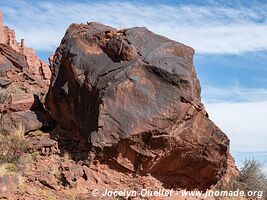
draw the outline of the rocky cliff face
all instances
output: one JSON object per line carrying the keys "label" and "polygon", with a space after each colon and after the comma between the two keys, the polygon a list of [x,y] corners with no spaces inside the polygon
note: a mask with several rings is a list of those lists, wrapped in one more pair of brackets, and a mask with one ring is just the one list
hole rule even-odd
{"label": "rocky cliff face", "polygon": [[229,139],[209,118],[200,98],[200,87],[193,64],[194,49],[151,32],[144,27],[119,30],[96,23],[80,24],[74,24],[70,26],[57,50],[51,65],[52,71],[51,83],[46,101],[46,106],[55,120],[63,127],[70,130],[70,135],[80,148],[86,146],[89,151],[92,160],[97,160],[119,171],[144,175],[150,174],[159,180],[167,187],[183,187],[189,189],[206,189],[221,180],[231,167],[229,163]]}
{"label": "rocky cliff face", "polygon": [[9,132],[18,126],[22,125],[26,132],[38,129],[44,126],[50,126],[49,125],[45,118],[45,111],[41,101],[44,101],[44,98],[47,92],[51,74],[49,67],[44,61],[39,60],[39,59],[32,48],[28,48],[24,46],[24,41],[18,43],[15,35],[15,31],[10,29],[9,27],[3,26],[1,10],[0,13],[0,125],[0,131]]}
{"label": "rocky cliff face", "polygon": [[6,45],[10,47],[17,52],[22,54],[24,55],[26,59],[27,67],[32,73],[36,78],[40,79],[48,85],[51,77],[51,72],[48,65],[43,61],[39,60],[33,48],[29,48],[25,46],[24,41],[24,39],[21,39],[21,42],[18,42],[16,38],[16,34],[14,30],[11,29],[7,26],[3,26],[3,15],[1,11],[0,12],[0,44],[2,44]]}
{"label": "rocky cliff face", "polygon": [[16,51],[9,46],[0,43],[0,125],[1,123],[0,130],[2,132],[9,132],[20,126],[27,132],[32,130],[36,130],[44,126],[49,126],[48,121],[46,121],[45,111],[41,102],[43,101],[46,93],[48,89],[48,85],[41,79],[35,76],[29,68],[27,64],[26,57],[22,54]]}

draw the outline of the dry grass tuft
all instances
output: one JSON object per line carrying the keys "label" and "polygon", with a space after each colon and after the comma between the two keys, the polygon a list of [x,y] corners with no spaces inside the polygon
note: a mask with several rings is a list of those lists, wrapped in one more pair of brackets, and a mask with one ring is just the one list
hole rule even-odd
{"label": "dry grass tuft", "polygon": [[1,90],[0,91],[0,103],[4,103],[7,97],[7,96],[6,92],[5,92]]}
{"label": "dry grass tuft", "polygon": [[14,163],[18,162],[21,156],[24,152],[26,149],[26,139],[25,141],[23,126],[20,126],[12,132],[10,133],[0,134],[0,163]]}

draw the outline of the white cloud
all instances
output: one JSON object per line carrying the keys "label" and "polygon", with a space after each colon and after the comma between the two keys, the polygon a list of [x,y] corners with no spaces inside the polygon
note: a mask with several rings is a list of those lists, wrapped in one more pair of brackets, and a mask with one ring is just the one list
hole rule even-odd
{"label": "white cloud", "polygon": [[2,8],[6,15],[8,20],[6,23],[16,29],[19,38],[25,38],[29,46],[33,47],[37,50],[53,50],[57,47],[67,28],[73,22],[80,23],[88,21],[96,21],[120,28],[135,26],[145,26],[155,32],[166,36],[175,40],[186,44],[195,48],[198,53],[206,54],[223,53],[241,53],[251,51],[267,50],[267,16],[265,11],[267,6],[263,5],[253,8],[244,8],[246,7],[233,8],[223,7],[219,5],[213,5],[197,7],[192,5],[178,5],[174,7],[156,4],[154,5],[146,5],[134,2],[130,3],[124,2],[102,2],[96,3],[67,2],[61,3],[37,1],[39,2],[21,0],[23,1],[13,1],[5,2]]}
{"label": "white cloud", "polygon": [[267,110],[267,89],[245,88],[240,88],[238,87],[230,88],[203,87],[204,104],[211,119],[229,136],[231,143],[231,150],[234,152],[264,151],[267,151],[267,144],[266,146],[267,136],[266,116]]}
{"label": "white cloud", "polygon": [[266,101],[267,103],[267,88],[249,88],[231,87],[229,88],[225,87],[225,88],[209,86],[204,86],[203,85],[202,90],[203,101],[207,103],[229,102],[259,102]]}
{"label": "white cloud", "polygon": [[243,152],[256,151],[267,151],[267,144],[266,146],[267,136],[266,116],[267,110],[267,100],[262,102],[251,102],[233,103],[225,102],[215,103],[209,103],[205,105],[210,117],[228,136],[230,138],[232,151],[239,151]]}

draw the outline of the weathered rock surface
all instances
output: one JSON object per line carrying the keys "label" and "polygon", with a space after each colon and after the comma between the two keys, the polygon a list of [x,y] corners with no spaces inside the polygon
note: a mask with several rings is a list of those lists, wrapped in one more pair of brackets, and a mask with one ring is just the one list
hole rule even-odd
{"label": "weathered rock surface", "polygon": [[[3,26],[3,14],[0,10],[0,44],[3,44],[9,47],[17,52],[17,54],[11,53],[13,54],[8,54],[5,56],[12,56],[15,61],[18,57],[20,61],[22,56],[25,63],[21,63],[16,66],[22,66],[26,64],[27,63],[29,69],[36,78],[40,79],[47,84],[49,84],[50,79],[51,75],[51,72],[48,65],[43,61],[39,60],[33,48],[29,48],[25,46],[24,41],[24,39],[21,39],[21,42],[17,42],[16,35],[15,31],[11,29],[7,26]],[[0,68],[4,68],[2,63]],[[0,56],[0,61],[2,61],[2,59]]]}
{"label": "weathered rock surface", "polygon": [[[203,200],[203,197],[183,197],[180,189],[174,189],[172,196],[158,196],[151,195],[141,196],[141,190],[146,189],[150,191],[155,191],[166,190],[165,186],[158,180],[150,175],[142,176],[127,173],[110,168],[110,166],[96,161],[89,166],[82,162],[75,162],[69,154],[61,147],[56,138],[52,139],[50,138],[57,136],[63,129],[55,129],[48,134],[41,131],[33,131],[28,133],[25,137],[27,144],[27,151],[21,157],[20,161],[25,163],[16,167],[8,164],[4,165],[0,165],[1,174],[0,175],[0,198],[4,199],[47,200],[47,199],[64,200],[78,199],[83,200],[97,200],[101,199],[106,200],[123,199],[142,200],[146,199],[151,200]],[[107,189],[111,191],[117,190],[136,191],[137,193],[128,199],[125,194],[119,197],[113,196],[102,196]],[[92,190],[98,189],[100,193],[98,196],[94,196]],[[207,200],[213,200],[216,198],[208,197]]]}
{"label": "weathered rock surface", "polygon": [[27,64],[26,59],[24,55],[16,51],[9,46],[4,44],[0,44],[0,49],[1,55],[0,53],[1,70],[1,74],[3,74],[7,71],[14,67],[19,68],[17,69],[21,70],[24,68],[26,68]]}
{"label": "weathered rock surface", "polygon": [[11,48],[13,47],[4,44],[0,44],[0,124],[1,122],[0,131],[10,132],[17,128],[22,128],[26,132],[38,129],[44,126],[49,126],[49,120],[47,120],[47,115],[45,111],[41,102],[44,100],[44,97],[48,89],[48,84],[41,79],[35,76],[27,64],[26,57],[22,54]]}
{"label": "weathered rock surface", "polygon": [[208,117],[200,98],[200,87],[193,64],[194,49],[151,32],[144,27],[119,30],[97,23],[79,24],[74,24],[70,26],[55,54],[52,63],[52,79],[46,101],[46,105],[54,119],[73,133],[80,132],[80,139],[73,135],[73,140],[87,141],[91,151],[96,153],[94,159],[123,171],[144,175],[149,173],[165,184],[166,187],[179,187],[205,189],[218,182],[224,175],[228,169],[229,139]]}
{"label": "weathered rock surface", "polygon": [[[9,133],[19,128],[22,128],[25,133],[33,130],[37,130],[43,127],[44,125],[44,119],[40,119],[39,117],[40,113],[29,110],[25,110],[27,111],[9,112],[1,117],[1,131],[4,131]],[[43,114],[40,115],[43,116]]]}

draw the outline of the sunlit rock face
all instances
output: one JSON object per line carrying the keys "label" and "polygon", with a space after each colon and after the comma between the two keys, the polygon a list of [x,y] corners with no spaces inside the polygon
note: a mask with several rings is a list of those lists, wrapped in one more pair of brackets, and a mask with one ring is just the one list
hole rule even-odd
{"label": "sunlit rock face", "polygon": [[143,27],[139,27],[119,30],[97,23],[79,24],[73,24],[69,27],[56,52],[52,64],[52,78],[46,101],[46,106],[55,120],[65,128],[70,130],[73,139],[79,143],[88,143],[89,153],[96,154],[93,158],[109,165],[118,170],[137,173],[143,175],[150,174],[155,177],[169,187],[177,187],[205,189],[218,182],[226,173],[228,169],[229,151],[229,141],[227,137],[209,118],[200,99],[200,87],[193,64],[194,50],[190,47],[156,34]]}
{"label": "sunlit rock face", "polygon": [[25,46],[24,41],[24,39],[21,39],[21,42],[17,42],[16,35],[15,31],[11,29],[7,26],[3,26],[3,14],[0,10],[0,44],[6,45],[6,46],[10,47],[17,52],[22,54],[26,59],[27,67],[32,73],[36,78],[41,79],[47,84],[49,84],[49,81],[51,77],[51,72],[48,65],[43,61],[39,60],[33,48],[29,48]]}

